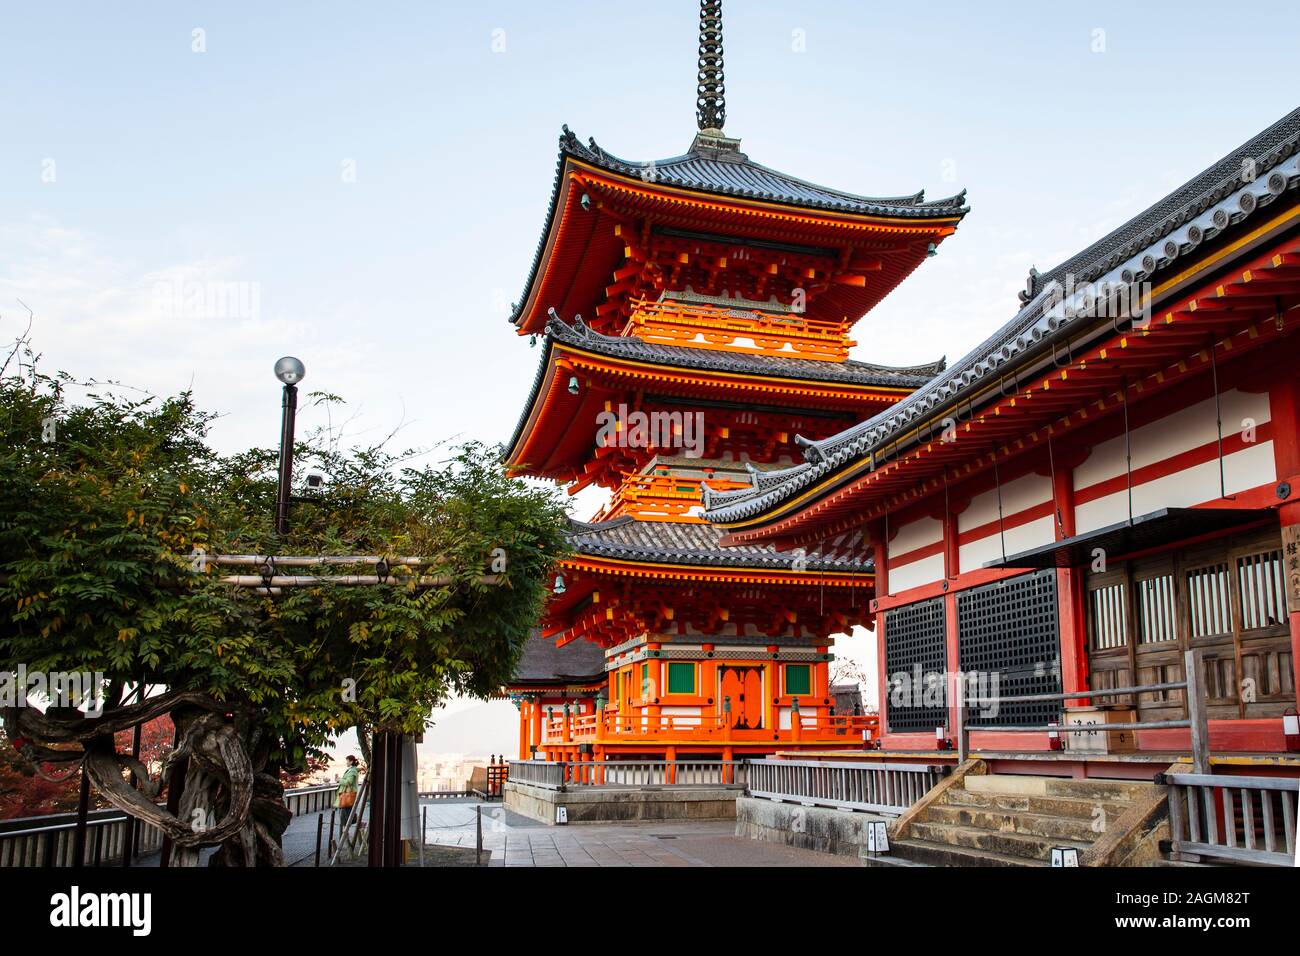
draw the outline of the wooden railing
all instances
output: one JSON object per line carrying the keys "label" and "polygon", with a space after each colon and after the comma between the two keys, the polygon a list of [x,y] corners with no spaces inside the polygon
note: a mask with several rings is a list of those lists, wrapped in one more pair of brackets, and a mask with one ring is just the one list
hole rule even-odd
{"label": "wooden railing", "polygon": [[703,517],[689,515],[691,508],[703,505],[703,487],[706,483],[714,492],[749,487],[749,482],[726,478],[685,477],[672,475],[625,473],[622,482],[614,492],[609,503],[592,519],[598,522],[631,513],[646,519],[678,520],[703,523]]}
{"label": "wooden railing", "polygon": [[333,808],[338,784],[325,784],[287,790],[284,794],[284,803],[294,817]]}
{"label": "wooden railing", "polygon": [[[1206,695],[1204,690],[1203,649],[1196,649],[1184,653],[1184,680],[1107,689],[1023,695],[1010,697],[990,696],[968,699],[961,695],[961,688],[957,688],[957,734],[959,759],[964,761],[971,753],[970,736],[972,730],[988,733],[1048,733],[1089,734],[1101,732],[1176,729],[1188,728],[1194,769],[1200,773],[1209,773],[1209,740]],[[968,717],[973,702],[982,708],[1000,708],[1002,704],[1013,703],[1057,701],[1062,702],[1078,699],[1110,698],[1169,690],[1181,690],[1185,692],[1188,716],[1184,719],[1114,723],[1102,725],[1005,725],[970,727]]]}
{"label": "wooden railing", "polygon": [[941,766],[900,763],[798,761],[781,759],[749,760],[747,795],[772,800],[893,815],[901,814],[939,782],[946,769]]}
{"label": "wooden railing", "polygon": [[[70,867],[75,865],[77,816],[74,812],[0,820],[0,868],[32,866]],[[121,863],[129,827],[135,827],[133,858],[160,850],[163,840],[162,831],[114,809],[91,810],[86,817],[85,851],[81,863],[87,866],[117,865]],[[328,810],[333,807],[336,783],[285,790],[285,804],[294,817]]]}
{"label": "wooden railing", "polygon": [[[658,738],[720,740],[730,734],[741,740],[745,734],[760,733],[770,738],[772,730],[751,731],[729,728],[727,714],[703,713],[698,715],[664,714],[653,715],[637,710],[627,713],[607,709],[601,714],[570,715],[567,720],[561,716],[543,718],[542,744],[554,745],[597,742],[603,740],[652,740]],[[803,713],[792,716],[792,726],[778,730],[780,740],[786,742],[820,742],[845,745],[879,737],[879,717],[875,714],[844,715]]]}
{"label": "wooden railing", "polygon": [[879,736],[879,716],[875,714],[842,715],[834,714],[822,714],[812,715],[800,714],[797,718],[801,735],[821,736],[854,737],[860,740],[865,732],[872,738]]}
{"label": "wooden railing", "polygon": [[565,762],[533,760],[517,761],[511,760],[509,764],[509,782],[556,790],[563,790],[565,781]]}
{"label": "wooden railing", "polygon": [[855,342],[847,337],[848,323],[811,319],[796,313],[783,314],[719,307],[704,304],[635,300],[625,332],[648,341],[669,344],[692,343],[721,350],[836,361],[845,359]]}
{"label": "wooden railing", "polygon": [[[46,867],[70,867],[76,865],[75,852],[76,812],[0,820],[0,868],[37,866]],[[87,866],[99,866],[120,863],[130,827],[135,826],[135,856],[158,850],[162,844],[162,831],[129,817],[116,809],[90,811],[86,821],[85,848],[81,863]]]}
{"label": "wooden railing", "polygon": [[1300,796],[1300,780],[1292,778],[1218,775],[1173,772],[1163,775],[1163,781],[1169,786],[1168,797],[1172,859],[1196,861],[1204,857],[1257,865],[1296,866],[1296,833]]}
{"label": "wooden railing", "polygon": [[509,782],[556,790],[567,790],[572,788],[643,789],[706,787],[741,788],[747,780],[747,762],[732,760],[681,759],[671,760],[510,761]]}

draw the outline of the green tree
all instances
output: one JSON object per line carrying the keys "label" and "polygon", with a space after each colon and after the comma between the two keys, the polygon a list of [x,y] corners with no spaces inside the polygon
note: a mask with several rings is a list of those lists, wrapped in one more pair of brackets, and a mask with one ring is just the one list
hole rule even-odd
{"label": "green tree", "polygon": [[[545,599],[547,574],[564,551],[565,510],[554,492],[506,478],[495,449],[468,443],[437,465],[418,467],[380,447],[342,449],[331,433],[311,435],[296,448],[296,459],[326,476],[317,489],[297,483],[291,533],[279,540],[273,529],[277,453],[267,448],[223,458],[206,443],[212,415],[197,409],[188,393],[165,399],[122,397],[120,389],[100,388],[74,404],[65,397],[75,383],[32,373],[0,381],[0,672],[101,674],[102,714],[92,717],[78,699],[56,699],[44,710],[20,705],[4,709],[5,731],[24,758],[44,764],[80,763],[107,801],[163,829],[174,839],[174,864],[194,864],[202,847],[219,846],[214,862],[227,865],[281,864],[280,839],[287,822],[280,772],[304,769],[329,741],[352,726],[418,733],[432,709],[454,694],[487,696],[508,679]],[[263,588],[233,586],[222,578],[248,569],[211,566],[203,554],[422,556],[430,562],[418,568],[395,563],[382,584],[373,565],[279,568],[279,575],[363,575],[370,583]],[[180,740],[156,779],[115,745],[115,733],[165,714],[174,721]],[[175,815],[157,807],[158,788],[175,767],[185,767],[183,796]],[[130,770],[147,783],[137,791],[124,778]],[[156,690],[139,700],[140,683]]]}

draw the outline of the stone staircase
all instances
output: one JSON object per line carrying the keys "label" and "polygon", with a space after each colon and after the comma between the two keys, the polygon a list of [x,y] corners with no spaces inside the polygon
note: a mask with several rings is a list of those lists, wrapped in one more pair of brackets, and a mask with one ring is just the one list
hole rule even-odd
{"label": "stone staircase", "polygon": [[1134,804],[1150,800],[1154,786],[1148,783],[1094,779],[1080,780],[1039,776],[969,774],[948,787],[907,821],[899,838],[891,838],[890,854],[862,859],[863,864],[875,866],[991,866],[1019,867],[1050,866],[1052,847],[1074,847],[1081,856]]}

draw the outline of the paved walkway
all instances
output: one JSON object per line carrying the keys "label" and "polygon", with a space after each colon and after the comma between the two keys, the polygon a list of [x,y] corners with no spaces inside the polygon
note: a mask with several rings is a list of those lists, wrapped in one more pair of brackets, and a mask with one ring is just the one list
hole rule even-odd
{"label": "paved walkway", "polygon": [[427,803],[425,843],[475,848],[475,807],[482,806],[484,848],[492,851],[490,867],[633,866],[652,867],[717,866],[774,867],[858,866],[858,860],[736,837],[731,821],[676,821],[548,826],[506,810],[498,803],[441,800]]}
{"label": "paved walkway", "polygon": [[[490,851],[489,867],[620,867],[629,866],[652,867],[819,867],[858,866],[857,859],[735,837],[731,821],[677,821],[549,826],[504,809],[500,803],[467,799],[424,800],[425,845],[464,849],[464,864],[473,865],[468,853],[476,847],[476,815],[481,806],[484,849]],[[293,819],[282,840],[287,865],[314,867],[318,814],[311,813]],[[322,831],[322,865],[328,865],[329,811],[325,811]],[[157,852],[142,856],[138,866],[158,866]]]}

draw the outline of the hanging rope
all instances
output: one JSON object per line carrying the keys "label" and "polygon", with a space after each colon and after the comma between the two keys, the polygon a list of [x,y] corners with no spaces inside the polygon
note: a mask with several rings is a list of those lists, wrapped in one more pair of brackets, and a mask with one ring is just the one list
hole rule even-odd
{"label": "hanging rope", "polygon": [[1127,380],[1125,376],[1122,380],[1122,401],[1124,417],[1125,444],[1126,456],[1126,473],[1128,508],[1128,521],[1131,526],[1133,519],[1133,510],[1131,448],[1131,436],[1129,420],[1129,409],[1127,395]]}
{"label": "hanging rope", "polygon": [[995,483],[997,496],[999,531],[1000,542],[1003,561],[1005,562],[1006,558],[1005,536],[1004,529],[1004,513],[996,446],[992,447],[993,464],[995,475]]}
{"label": "hanging rope", "polygon": [[945,515],[944,522],[945,550],[945,576],[951,578],[950,569],[951,562],[950,560],[954,545],[946,539],[952,531],[949,492],[946,468],[945,466],[943,473]]}
{"label": "hanging rope", "polygon": [[1211,336],[1209,348],[1215,406],[1217,439],[1217,452],[1221,494],[1221,498],[1227,498],[1223,448],[1223,437],[1221,399],[1217,375],[1216,344]]}

